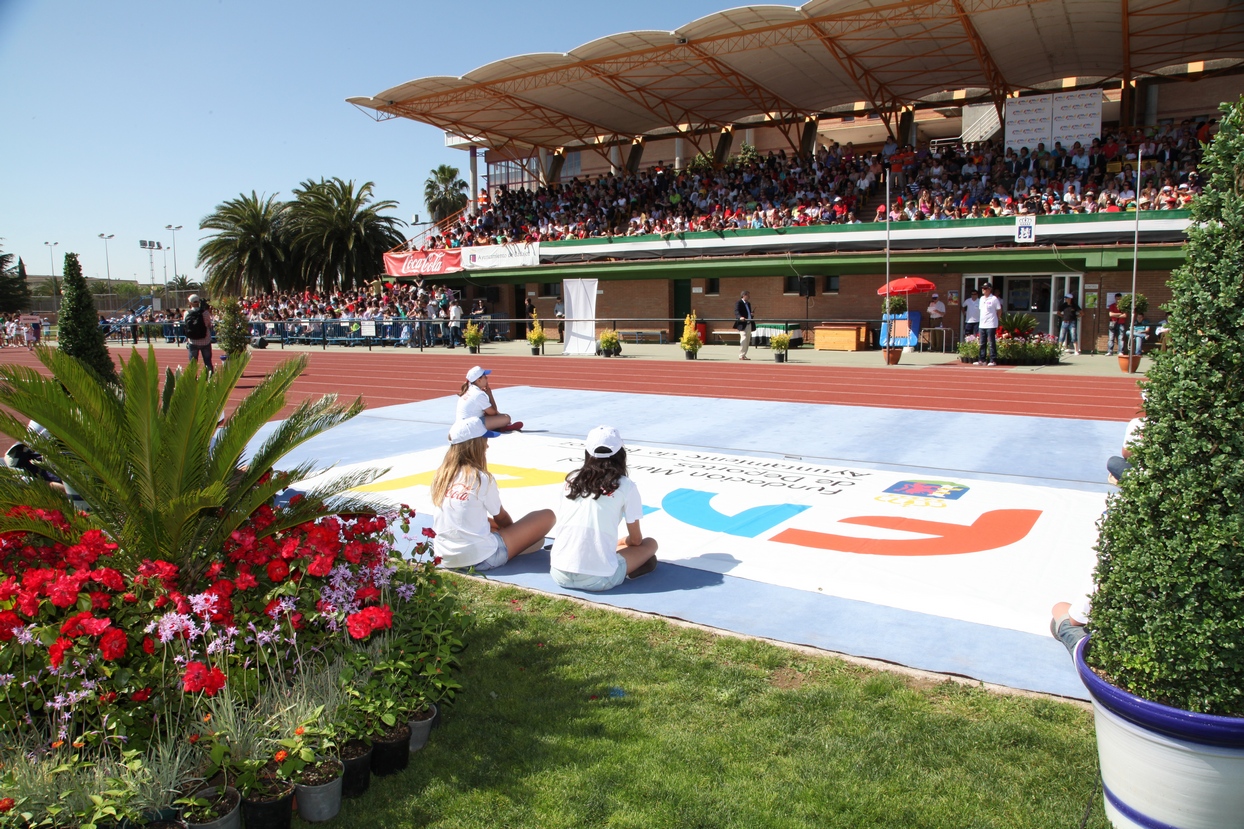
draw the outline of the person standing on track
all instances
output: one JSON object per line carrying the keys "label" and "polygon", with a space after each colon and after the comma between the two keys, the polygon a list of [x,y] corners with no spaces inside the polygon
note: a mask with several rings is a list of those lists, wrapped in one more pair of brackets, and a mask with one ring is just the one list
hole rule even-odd
{"label": "person standing on track", "polygon": [[213,322],[210,311],[197,294],[192,294],[189,298],[190,309],[183,318],[183,330],[186,340],[189,362],[193,363],[199,355],[209,374],[213,373],[214,369],[212,361],[212,328]]}
{"label": "person standing on track", "polygon": [[455,419],[459,421],[472,418],[480,418],[488,429],[502,432],[522,430],[522,421],[513,422],[509,415],[499,412],[488,380],[491,370],[486,370],[479,366],[475,366],[468,371],[457,402]]}
{"label": "person standing on track", "polygon": [[734,328],[740,332],[740,350],[739,359],[745,361],[751,360],[747,355],[751,340],[752,333],[755,329],[754,314],[750,299],[750,291],[744,290],[736,303]]}
{"label": "person standing on track", "polygon": [[997,340],[996,335],[1002,312],[1002,304],[999,298],[994,295],[991,283],[986,282],[981,285],[982,296],[979,306],[980,321],[979,326],[979,353],[977,365],[984,365],[988,354],[988,366],[996,366],[997,352]]}

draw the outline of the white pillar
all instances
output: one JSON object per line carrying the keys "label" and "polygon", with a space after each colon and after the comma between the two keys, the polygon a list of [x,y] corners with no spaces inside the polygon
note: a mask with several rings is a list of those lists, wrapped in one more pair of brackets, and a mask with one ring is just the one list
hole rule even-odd
{"label": "white pillar", "polygon": [[473,216],[478,215],[479,210],[478,193],[479,189],[478,184],[478,147],[472,146],[469,151],[470,155],[470,187],[468,207],[469,215]]}
{"label": "white pillar", "polygon": [[674,157],[674,169],[680,171],[683,167],[684,139],[680,136],[675,138]]}
{"label": "white pillar", "polygon": [[611,174],[617,175],[618,172],[622,165],[620,147],[615,144],[610,149],[609,157]]}
{"label": "white pillar", "polygon": [[538,150],[539,178],[541,184],[548,184],[548,149],[541,147]]}
{"label": "white pillar", "polygon": [[754,128],[749,128],[744,131],[743,142],[755,147]]}

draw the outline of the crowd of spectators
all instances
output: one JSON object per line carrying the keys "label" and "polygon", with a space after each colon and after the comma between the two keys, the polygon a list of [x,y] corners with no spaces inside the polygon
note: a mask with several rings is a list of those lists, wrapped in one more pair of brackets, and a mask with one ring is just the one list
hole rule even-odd
{"label": "crowd of spectators", "polygon": [[660,165],[632,176],[610,174],[532,189],[500,189],[482,196],[479,215],[459,215],[447,228],[422,240],[422,249],[451,248],[495,244],[749,228],[773,228],[886,220],[886,203],[871,204],[884,191],[884,172],[891,171],[890,221],[919,221],[1035,214],[1114,212],[1133,209],[1164,210],[1185,208],[1202,187],[1196,169],[1203,145],[1215,131],[1216,121],[1187,122],[1177,125],[1113,132],[1084,145],[1005,149],[999,139],[972,145],[899,146],[892,138],[879,148],[865,149],[834,143],[807,159],[780,152],[745,160],[735,159],[720,169],[673,169]]}

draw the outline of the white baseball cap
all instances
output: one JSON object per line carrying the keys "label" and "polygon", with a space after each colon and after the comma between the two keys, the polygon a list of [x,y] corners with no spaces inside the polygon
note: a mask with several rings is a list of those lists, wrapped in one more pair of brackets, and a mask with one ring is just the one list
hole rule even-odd
{"label": "white baseball cap", "polygon": [[623,447],[623,441],[617,429],[611,426],[602,425],[595,428],[589,432],[584,442],[587,453],[596,458],[607,458],[616,455]]}
{"label": "white baseball cap", "polygon": [[450,428],[448,435],[449,442],[454,445],[463,443],[470,440],[482,437],[491,438],[501,436],[499,432],[488,430],[480,417],[457,420]]}
{"label": "white baseball cap", "polygon": [[486,370],[479,366],[474,366],[466,373],[466,380],[470,383],[474,383],[482,377],[490,374],[492,370]]}

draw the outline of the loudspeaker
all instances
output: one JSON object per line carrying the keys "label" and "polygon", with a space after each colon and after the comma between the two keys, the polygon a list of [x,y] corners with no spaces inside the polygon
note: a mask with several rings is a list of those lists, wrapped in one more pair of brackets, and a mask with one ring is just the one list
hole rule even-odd
{"label": "loudspeaker", "polygon": [[253,336],[251,339],[251,346],[256,349],[266,349],[267,345],[267,340],[262,336]]}
{"label": "loudspeaker", "polygon": [[799,295],[803,297],[813,297],[817,294],[815,286],[816,280],[816,276],[801,276],[799,286]]}

